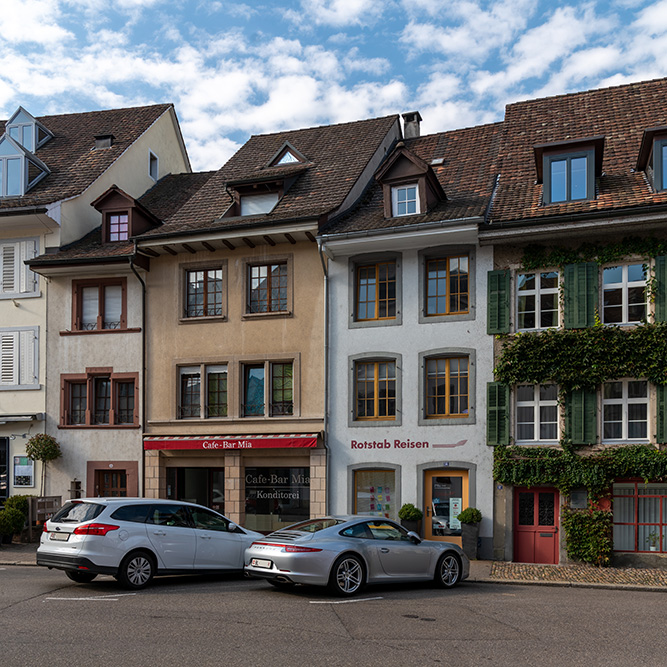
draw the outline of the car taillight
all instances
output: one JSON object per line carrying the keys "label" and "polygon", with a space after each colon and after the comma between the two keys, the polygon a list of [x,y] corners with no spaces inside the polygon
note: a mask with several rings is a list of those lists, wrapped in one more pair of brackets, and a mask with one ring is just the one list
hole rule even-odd
{"label": "car taillight", "polygon": [[72,533],[79,535],[98,535],[103,536],[107,534],[108,532],[118,530],[120,526],[107,524],[92,523],[79,526]]}
{"label": "car taillight", "polygon": [[46,521],[45,523],[44,521],[43,528],[43,533],[47,533],[49,532]]}
{"label": "car taillight", "polygon": [[285,551],[288,553],[298,553],[319,552],[323,549],[305,547],[292,545],[285,545]]}

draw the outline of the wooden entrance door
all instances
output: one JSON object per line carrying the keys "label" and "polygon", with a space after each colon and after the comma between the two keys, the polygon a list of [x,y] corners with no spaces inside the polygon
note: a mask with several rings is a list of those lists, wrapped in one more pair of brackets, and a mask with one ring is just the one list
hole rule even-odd
{"label": "wooden entrance door", "polygon": [[125,470],[97,470],[95,474],[95,488],[97,497],[127,497],[127,476]]}
{"label": "wooden entrance door", "polygon": [[424,538],[430,540],[451,542],[461,546],[462,542],[461,533],[461,524],[455,517],[468,506],[468,470],[459,470],[442,469],[426,471],[424,480],[425,498]]}
{"label": "wooden entrance door", "polygon": [[514,562],[557,564],[559,553],[558,527],[559,505],[559,494],[557,490],[552,488],[516,488],[514,499]]}

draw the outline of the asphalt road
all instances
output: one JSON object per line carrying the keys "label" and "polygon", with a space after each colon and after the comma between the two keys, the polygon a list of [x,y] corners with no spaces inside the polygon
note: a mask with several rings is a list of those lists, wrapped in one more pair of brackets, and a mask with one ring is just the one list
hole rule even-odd
{"label": "asphalt road", "polygon": [[382,666],[405,665],[606,665],[667,665],[667,593],[465,583],[453,590],[441,591],[428,586],[371,588],[352,600],[337,600],[318,588],[281,592],[260,581],[250,581],[235,577],[172,577],[155,579],[150,588],[133,594],[120,588],[112,577],[102,577],[88,585],[73,584],[63,573],[40,568],[0,566],[0,662],[6,666],[117,664],[136,666],[243,665],[328,665]]}

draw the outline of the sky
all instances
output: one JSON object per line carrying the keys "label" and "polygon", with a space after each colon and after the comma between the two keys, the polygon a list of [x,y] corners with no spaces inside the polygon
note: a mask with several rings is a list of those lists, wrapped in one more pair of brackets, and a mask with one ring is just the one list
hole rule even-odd
{"label": "sky", "polygon": [[505,105],[511,102],[667,76],[667,1],[617,0],[285,0],[277,2],[229,2],[225,0],[3,0],[0,15],[0,117],[8,118],[20,104],[35,116],[173,102],[194,170],[218,169],[251,135],[347,121],[418,110],[423,118],[421,133],[426,134],[502,120]]}

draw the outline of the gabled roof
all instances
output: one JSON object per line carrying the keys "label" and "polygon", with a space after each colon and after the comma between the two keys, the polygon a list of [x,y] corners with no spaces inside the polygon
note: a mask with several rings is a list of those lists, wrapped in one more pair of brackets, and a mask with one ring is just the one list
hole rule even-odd
{"label": "gabled roof", "polygon": [[[170,109],[173,105],[162,104],[141,107],[37,117],[37,120],[54,136],[34,153],[48,168],[50,173],[23,196],[0,199],[0,209],[42,206],[79,195],[112,165],[156,120]],[[114,142],[110,148],[94,150],[95,135],[114,134]],[[0,135],[5,131],[6,121],[0,121]]]}
{"label": "gabled roof", "polygon": [[[223,230],[231,228],[259,226],[310,219],[316,219],[336,211],[343,203],[386,136],[398,122],[398,115],[379,118],[270,134],[252,136],[239,150],[201,189],[187,204],[166,220],[161,228],[147,232],[142,238],[197,232]],[[222,217],[233,202],[229,190],[236,186],[288,178],[295,179],[288,191],[269,214],[250,216]],[[311,161],[304,163],[293,163],[280,166],[267,166],[287,142]]]}
{"label": "gabled roof", "polygon": [[[667,192],[654,193],[643,171],[636,170],[645,130],[667,126],[667,78],[614,87],[515,103],[507,106],[499,155],[499,169],[501,174],[490,217],[493,224],[517,221],[537,221],[564,215],[591,215],[667,203]],[[595,199],[542,205],[542,185],[537,182],[535,146],[599,137],[604,137],[604,153]]]}
{"label": "gabled roof", "polygon": [[376,182],[369,188],[364,198],[354,210],[334,221],[322,231],[325,235],[360,232],[372,230],[387,230],[443,221],[483,217],[490,203],[498,170],[496,160],[502,124],[496,123],[404,140],[405,148],[431,168],[448,198],[424,214],[385,218],[382,184]]}

